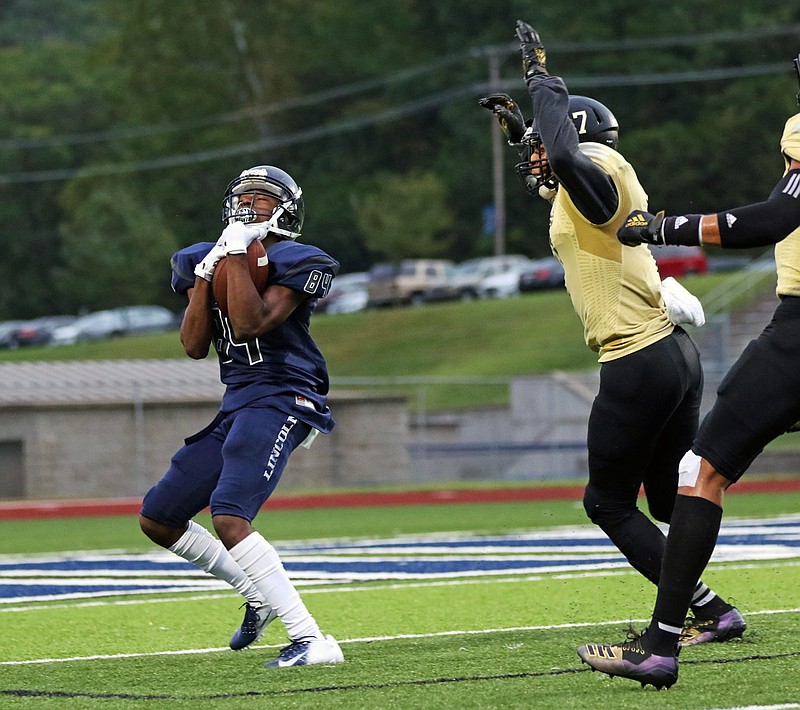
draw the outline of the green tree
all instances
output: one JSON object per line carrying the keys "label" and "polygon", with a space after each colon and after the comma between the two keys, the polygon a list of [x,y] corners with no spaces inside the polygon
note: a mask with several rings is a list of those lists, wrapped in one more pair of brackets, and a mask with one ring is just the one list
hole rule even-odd
{"label": "green tree", "polygon": [[[63,299],[73,311],[102,309],[125,305],[163,303],[169,282],[169,258],[178,246],[175,237],[166,227],[159,206],[145,203],[136,196],[129,186],[121,182],[96,184],[78,180],[72,183],[63,198],[69,218],[61,227],[64,262],[63,268],[58,274],[58,286]],[[165,304],[175,308],[174,299]]]}
{"label": "green tree", "polygon": [[405,175],[381,173],[374,177],[371,189],[362,193],[354,202],[357,222],[371,250],[386,260],[397,260],[405,258],[440,257],[448,253],[451,237],[448,231],[452,224],[452,215],[445,201],[445,188],[436,173],[415,171]]}
{"label": "green tree", "polygon": [[[462,259],[492,252],[492,237],[482,233],[481,212],[492,200],[491,117],[475,103],[489,88],[489,47],[498,51],[499,80],[530,116],[530,104],[521,80],[513,30],[517,17],[533,22],[548,46],[550,69],[566,78],[572,92],[590,94],[610,106],[622,124],[621,151],[635,165],[655,207],[697,211],[748,201],[767,194],[780,167],[773,138],[794,106],[795,81],[788,61],[798,51],[796,34],[781,32],[800,23],[800,4],[756,0],[738,7],[725,0],[659,2],[618,0],[582,5],[579,13],[562,3],[531,4],[528,0],[374,0],[366,4],[332,0],[201,0],[39,0],[34,4],[18,1],[4,3],[0,20],[0,237],[7,246],[0,268],[0,317],[22,317],[66,310],[79,291],[61,289],[73,261],[73,243],[61,245],[62,235],[95,229],[83,202],[101,203],[105,211],[146,209],[139,217],[181,246],[218,237],[220,199],[226,183],[244,168],[263,163],[280,164],[305,190],[308,214],[303,238],[328,250],[349,272],[406,249]],[[525,194],[512,171],[516,156],[508,149],[505,164],[508,251],[537,256],[547,253],[547,206]],[[746,75],[754,67],[786,64],[786,71]],[[125,183],[119,202],[101,199],[104,192]],[[103,180],[75,177],[91,170],[110,175]],[[725,79],[708,78],[709,71],[734,68]],[[660,78],[690,74],[687,80]],[[114,293],[95,300],[116,301]],[[426,207],[433,198],[438,215]]]}

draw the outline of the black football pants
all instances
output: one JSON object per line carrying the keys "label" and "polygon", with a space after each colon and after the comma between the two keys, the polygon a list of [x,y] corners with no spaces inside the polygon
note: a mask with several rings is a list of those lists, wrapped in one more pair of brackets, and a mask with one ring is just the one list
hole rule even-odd
{"label": "black football pants", "polygon": [[733,481],[737,481],[767,444],[785,432],[800,419],[800,298],[783,296],[771,321],[760,335],[748,345],[721,382],[713,407],[705,418],[692,448],[699,455],[709,461],[718,472]]}
{"label": "black football pants", "polygon": [[676,497],[679,461],[690,447],[698,427],[703,378],[698,350],[688,334],[677,326],[671,335],[635,353],[601,364],[600,387],[591,411],[588,429],[588,453],[589,479],[584,498],[584,505],[591,520],[601,527],[634,568],[654,583],[658,583],[665,542],[664,534],[637,506],[638,493],[643,484],[650,514],[656,520],[669,523]]}

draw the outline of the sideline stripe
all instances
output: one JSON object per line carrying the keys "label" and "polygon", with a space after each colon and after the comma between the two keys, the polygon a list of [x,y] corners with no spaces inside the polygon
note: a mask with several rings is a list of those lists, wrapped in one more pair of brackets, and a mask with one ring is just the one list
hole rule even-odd
{"label": "sideline stripe", "polygon": [[[583,486],[567,485],[552,486],[455,490],[449,489],[414,491],[334,493],[323,495],[277,495],[266,503],[265,507],[274,510],[315,509],[313,508],[454,504],[500,502],[559,500],[580,500],[583,496]],[[117,498],[62,501],[25,501],[0,503],[0,520],[12,520],[90,516],[137,515],[141,505],[141,498]],[[740,482],[730,488],[726,495],[742,493],[775,493],[800,491],[800,480],[777,480],[773,481],[750,481]]]}
{"label": "sideline stripe", "polygon": [[[350,507],[461,503],[506,502],[524,500],[579,500],[583,495],[583,488],[574,486],[538,487],[487,489],[344,493],[317,495],[277,495],[265,504],[265,508],[280,510]],[[67,517],[125,515],[137,515],[141,506],[141,498],[97,499],[66,501],[23,501],[15,503],[0,503],[0,519],[27,519]]]}
{"label": "sideline stripe", "polygon": [[[444,631],[440,632],[367,637],[348,639],[338,639],[339,644],[371,643],[384,641],[435,638],[458,636],[485,635],[526,631],[547,631],[561,629],[597,627],[635,623],[643,623],[649,620],[639,619],[628,619],[599,622],[577,622],[549,625],[525,626],[489,629]],[[0,661],[0,666],[40,665],[42,664],[135,658],[182,655],[195,655],[230,651],[229,646],[198,649],[191,649],[137,653],[96,655],[77,657],[34,659],[18,661]],[[800,608],[790,609],[747,612],[748,616],[794,613],[800,612]],[[284,644],[258,644],[250,647],[254,649],[282,648]]]}

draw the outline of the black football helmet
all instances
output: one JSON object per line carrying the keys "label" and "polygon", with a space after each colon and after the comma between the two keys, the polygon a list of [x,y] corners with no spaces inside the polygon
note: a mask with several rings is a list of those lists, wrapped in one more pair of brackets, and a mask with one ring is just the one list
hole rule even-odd
{"label": "black football helmet", "polygon": [[[618,140],[619,124],[611,111],[603,104],[591,98],[577,95],[570,95],[568,113],[576,128],[580,142],[598,142],[616,150]],[[528,158],[515,166],[515,170],[522,178],[528,191],[534,194],[539,194],[539,188],[554,189],[557,183],[546,157],[540,157],[538,149],[542,146],[535,119],[524,135],[522,142]]]}
{"label": "black football helmet", "polygon": [[[260,218],[267,218],[266,222],[270,233],[281,239],[295,239],[300,236],[305,214],[305,209],[301,189],[290,175],[281,169],[267,165],[260,165],[245,170],[227,186],[223,201],[222,216],[223,223],[230,224],[237,221],[248,223],[253,222]],[[240,206],[241,195],[259,193],[268,195],[277,199],[280,203],[271,214],[258,213],[249,206]]]}

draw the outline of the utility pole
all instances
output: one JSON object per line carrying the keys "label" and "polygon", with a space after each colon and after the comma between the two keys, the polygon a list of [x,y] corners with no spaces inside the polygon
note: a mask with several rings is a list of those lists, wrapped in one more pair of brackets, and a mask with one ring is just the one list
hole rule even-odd
{"label": "utility pole", "polygon": [[[246,22],[238,17],[232,4],[226,0],[222,6],[227,16],[231,29],[237,54],[241,64],[241,69],[249,92],[243,92],[244,102],[257,105],[263,100],[264,94],[263,86],[255,70],[253,63],[249,57],[249,50],[245,31],[247,27]],[[271,132],[265,119],[261,117],[256,120],[256,125],[261,139],[267,139]]]}
{"label": "utility pole", "polygon": [[[504,144],[501,131],[495,126],[496,121],[491,116],[491,135],[492,157],[494,214],[494,255],[499,256],[505,254],[505,226],[506,221],[505,202],[505,179],[503,154]],[[492,48],[488,53],[489,67],[489,84],[493,93],[500,90],[500,78],[499,73],[500,55],[496,49]]]}

